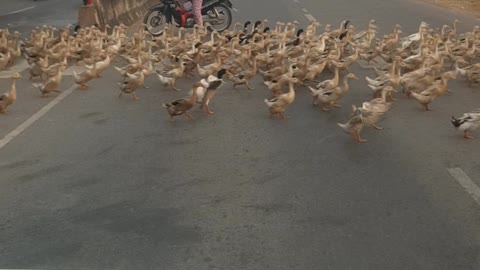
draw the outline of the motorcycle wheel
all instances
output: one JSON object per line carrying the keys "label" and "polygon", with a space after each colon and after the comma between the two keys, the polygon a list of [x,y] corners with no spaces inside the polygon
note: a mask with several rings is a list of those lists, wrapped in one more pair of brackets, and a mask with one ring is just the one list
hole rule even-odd
{"label": "motorcycle wheel", "polygon": [[167,19],[165,15],[162,11],[161,9],[152,9],[147,12],[144,18],[144,22],[146,30],[153,36],[155,37],[159,36],[163,34],[163,28],[165,24]]}
{"label": "motorcycle wheel", "polygon": [[209,10],[205,12],[204,16],[204,26],[207,22],[211,27],[212,28],[208,30],[214,30],[218,32],[221,32],[229,28],[232,22],[232,14],[230,8],[224,4],[220,3],[213,6]]}

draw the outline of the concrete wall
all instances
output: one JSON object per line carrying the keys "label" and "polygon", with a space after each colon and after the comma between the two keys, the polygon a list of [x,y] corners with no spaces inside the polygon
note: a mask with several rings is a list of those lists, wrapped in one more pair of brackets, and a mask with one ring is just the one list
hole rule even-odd
{"label": "concrete wall", "polygon": [[101,26],[108,24],[112,26],[122,23],[126,25],[131,24],[144,16],[147,10],[152,6],[160,2],[160,0],[94,0],[93,6],[86,7],[82,7],[79,13],[79,24],[82,26],[88,26],[97,23]]}

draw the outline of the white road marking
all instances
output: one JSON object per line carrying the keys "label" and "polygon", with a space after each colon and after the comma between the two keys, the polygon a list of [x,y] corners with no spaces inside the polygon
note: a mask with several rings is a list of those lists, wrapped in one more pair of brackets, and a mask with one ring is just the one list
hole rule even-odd
{"label": "white road marking", "polygon": [[462,169],[458,168],[448,168],[449,173],[450,173],[455,179],[467,192],[476,202],[479,206],[480,204],[480,189],[469,177]]}
{"label": "white road marking", "polygon": [[72,65],[63,72],[62,71],[62,76],[72,76],[74,71],[78,74],[82,73],[83,72],[87,69],[84,65],[80,66],[78,66],[74,64],[75,65]]}
{"label": "white road marking", "polygon": [[302,10],[304,13],[308,13],[308,10],[306,8],[302,8]]}
{"label": "white road marking", "polygon": [[23,58],[21,58],[19,62],[13,66],[8,68],[8,69],[1,71],[0,72],[0,79],[3,78],[9,78],[15,73],[20,73],[24,71],[29,68],[28,62]]}
{"label": "white road marking", "polygon": [[11,15],[15,14],[28,10],[35,8],[37,6],[32,6],[25,8],[11,12],[6,14],[7,15]]}
{"label": "white road marking", "polygon": [[30,126],[38,120],[50,110],[62,100],[72,93],[74,89],[76,89],[78,85],[74,85],[69,88],[60,94],[54,99],[33,115],[23,123],[5,136],[4,138],[0,140],[0,149],[1,149],[20,134]]}
{"label": "white road marking", "polygon": [[307,19],[308,20],[311,22],[313,22],[317,21],[312,15],[307,13],[308,14],[304,14],[304,15]]}
{"label": "white road marking", "polygon": [[299,0],[292,0],[296,3],[299,3]]}

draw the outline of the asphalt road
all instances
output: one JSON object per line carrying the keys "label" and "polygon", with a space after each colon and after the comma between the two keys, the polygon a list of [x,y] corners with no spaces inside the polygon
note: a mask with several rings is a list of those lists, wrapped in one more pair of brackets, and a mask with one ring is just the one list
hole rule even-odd
{"label": "asphalt road", "polygon": [[63,27],[68,24],[74,25],[77,23],[78,13],[78,8],[82,5],[82,0],[39,0],[35,1],[31,0],[2,0],[2,7],[0,11],[0,28],[3,28],[10,24],[9,28],[13,31],[18,31],[23,34],[28,33],[37,26],[45,25],[49,25],[57,27]]}
{"label": "asphalt road", "polygon": [[[356,144],[335,125],[348,119],[351,104],[360,104],[372,97],[364,80],[354,81],[351,90],[342,102],[343,108],[326,113],[312,107],[306,89],[298,89],[297,100],[287,109],[288,121],[271,120],[263,100],[269,93],[258,78],[254,83],[256,90],[251,91],[224,86],[212,102],[213,117],[193,109],[194,121],[178,118],[176,124],[169,124],[167,114],[160,104],[184,96],[191,85],[190,79],[179,82],[181,92],[164,89],[153,75],[147,79],[148,90],[138,90],[139,101],[135,102],[128,96],[117,98],[120,75],[110,68],[101,79],[92,82],[88,91],[76,90],[4,147],[0,149],[0,268],[73,269],[349,269],[365,269],[480,270],[480,207],[450,174],[448,168],[459,168],[480,187],[479,139],[467,142],[450,126],[449,117],[479,107],[479,89],[468,89],[460,79],[449,84],[452,92],[432,103],[433,112],[423,112],[419,104],[402,96],[381,124],[386,130],[365,129],[362,134],[369,141],[365,144]],[[407,33],[414,32],[422,20],[439,27],[457,17],[461,20],[460,31],[470,30],[477,21],[424,5],[400,0],[383,1],[375,0],[353,1],[280,0],[274,5],[265,1],[242,0],[233,2],[240,13],[233,14],[238,21],[262,19],[307,22],[304,9],[322,23],[338,24],[346,17],[361,30],[374,17],[385,34],[399,22]],[[11,116],[0,117],[0,139],[56,97],[42,98],[26,79],[19,82],[19,101],[9,109]],[[372,73],[356,64],[351,69],[361,78]],[[72,86],[72,77],[65,76],[62,90]],[[7,80],[1,79],[2,90],[7,89]]]}

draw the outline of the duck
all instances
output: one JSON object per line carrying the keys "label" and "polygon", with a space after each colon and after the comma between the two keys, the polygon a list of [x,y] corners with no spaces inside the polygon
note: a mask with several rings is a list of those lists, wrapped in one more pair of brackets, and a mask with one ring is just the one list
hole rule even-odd
{"label": "duck", "polygon": [[230,76],[230,72],[223,68],[218,71],[216,76],[212,75],[209,76],[205,79],[201,79],[200,83],[205,89],[205,93],[202,99],[202,104],[201,102],[200,109],[201,109],[205,108],[208,115],[214,114],[215,113],[210,110],[209,104],[212,99],[215,95],[218,88],[223,84],[223,80],[222,79],[224,75]]}
{"label": "duck", "polygon": [[189,113],[188,111],[197,103],[198,97],[198,88],[203,86],[202,85],[201,83],[195,83],[192,87],[192,94],[188,97],[176,100],[172,102],[162,104],[162,106],[166,109],[170,116],[170,120],[169,120],[172,124],[174,121],[174,117],[176,116],[185,115],[189,120],[193,120],[193,118]]}
{"label": "duck", "polygon": [[40,90],[42,97],[46,97],[49,94],[54,92],[57,93],[61,93],[58,89],[62,79],[62,72],[66,67],[65,63],[61,63],[59,67],[58,67],[55,75],[51,77],[50,77],[43,83],[33,83],[32,85]]}
{"label": "duck", "polygon": [[128,77],[121,83],[117,83],[120,89],[119,99],[121,97],[123,93],[126,93],[131,94],[134,100],[138,100],[141,99],[137,97],[135,93],[139,86],[143,85],[144,81],[144,73],[142,72],[138,72],[138,76],[137,74],[127,74]]}
{"label": "duck", "polygon": [[363,108],[358,108],[354,105],[352,105],[352,114],[348,121],[345,123],[337,123],[338,126],[345,132],[352,135],[357,142],[360,143],[364,143],[368,141],[366,140],[361,138],[360,133],[364,126],[364,117],[368,117],[368,112],[362,109]]}
{"label": "duck", "polygon": [[6,111],[7,108],[15,102],[17,98],[16,87],[16,81],[21,78],[21,77],[19,73],[15,73],[11,78],[13,79],[12,84],[10,90],[0,95],[0,113],[4,114],[8,114]]}
{"label": "duck", "polygon": [[419,93],[413,92],[412,90],[411,95],[411,96],[419,102],[424,107],[426,111],[431,111],[430,107],[429,109],[429,104],[439,96],[443,95],[447,90],[448,81],[451,79],[455,79],[456,77],[456,73],[449,72],[445,72],[442,76],[441,78],[441,82],[437,83],[435,83],[431,86],[425,90]]}
{"label": "duck", "polygon": [[319,89],[331,89],[337,87],[339,82],[339,73],[340,65],[336,62],[332,62],[332,63],[335,67],[334,76],[332,79],[326,80],[317,84],[316,88]]}
{"label": "duck", "polygon": [[10,60],[12,55],[11,54],[9,50],[8,52],[4,53],[6,54],[0,53],[0,70],[4,69],[6,67]]}
{"label": "duck", "polygon": [[267,105],[269,109],[270,113],[270,118],[274,118],[272,117],[277,114],[281,117],[282,120],[287,120],[287,118],[284,114],[285,111],[289,104],[290,105],[295,99],[295,93],[294,84],[299,82],[298,78],[295,78],[291,77],[289,81],[289,91],[271,99],[264,99],[264,101]]}
{"label": "duck", "polygon": [[156,74],[161,83],[165,86],[169,86],[173,89],[177,91],[181,91],[176,86],[176,81],[183,76],[185,68],[187,64],[187,62],[182,60],[181,64],[176,68],[172,69],[169,71],[165,70],[161,71],[160,70],[156,70]]}
{"label": "duck", "polygon": [[312,94],[313,100],[313,105],[316,106],[319,101],[322,105],[322,111],[326,112],[326,111],[330,110],[326,107],[330,106],[334,106],[339,107],[335,102],[342,98],[349,89],[348,81],[352,79],[358,80],[358,77],[353,73],[348,73],[343,79],[343,85],[334,88],[328,89],[316,89],[310,86],[308,86]]}
{"label": "duck", "polygon": [[258,70],[257,65],[257,61],[255,57],[253,60],[253,65],[251,69],[249,69],[245,70],[238,74],[233,76],[230,76],[230,78],[233,82],[233,88],[240,85],[244,85],[246,86],[248,90],[253,90],[249,83],[256,75]]}
{"label": "duck", "polygon": [[217,53],[215,58],[215,62],[203,67],[201,67],[198,63],[197,66],[198,73],[202,78],[206,78],[213,74],[217,72],[221,69],[222,61],[221,56],[224,54],[218,53]]}
{"label": "duck", "polygon": [[392,86],[387,86],[382,89],[381,93],[381,97],[377,98],[375,98],[367,102],[364,102],[362,105],[363,108],[372,112],[375,113],[375,118],[369,119],[368,124],[369,126],[373,126],[374,128],[378,130],[382,130],[383,128],[378,126],[376,123],[380,120],[382,115],[389,111],[392,105],[392,103],[391,102],[387,102],[386,98],[393,92],[397,92],[396,91]]}
{"label": "duck", "polygon": [[88,82],[94,78],[97,78],[99,73],[99,72],[97,69],[93,68],[88,69],[88,67],[85,71],[79,74],[74,70],[73,69],[73,74],[75,81],[75,83],[79,85],[80,87],[80,89],[87,89],[88,87],[87,82]]}
{"label": "duck", "polygon": [[473,139],[475,138],[467,133],[470,131],[472,131],[479,128],[480,126],[480,108],[478,108],[468,113],[464,113],[462,117],[456,118],[453,115],[451,118],[451,122],[456,129],[464,132],[464,138],[467,139]]}

